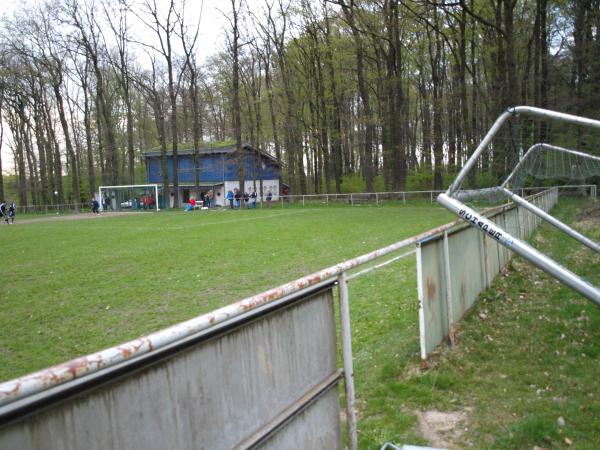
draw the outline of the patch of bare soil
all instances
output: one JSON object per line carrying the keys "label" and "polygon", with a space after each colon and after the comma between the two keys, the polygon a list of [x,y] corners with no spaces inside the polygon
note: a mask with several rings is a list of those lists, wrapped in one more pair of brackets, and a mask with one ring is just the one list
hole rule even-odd
{"label": "patch of bare soil", "polygon": [[464,425],[468,418],[467,411],[442,412],[433,410],[427,411],[416,411],[419,429],[423,436],[428,440],[430,445],[434,447],[450,449],[460,439],[463,434],[465,429]]}
{"label": "patch of bare soil", "polygon": [[583,209],[579,215],[578,220],[583,221],[590,220],[600,222],[600,203],[596,203],[590,205]]}

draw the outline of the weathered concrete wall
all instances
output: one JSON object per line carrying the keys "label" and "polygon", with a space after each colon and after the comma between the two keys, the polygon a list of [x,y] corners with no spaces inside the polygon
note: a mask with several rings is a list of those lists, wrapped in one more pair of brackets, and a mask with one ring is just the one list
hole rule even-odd
{"label": "weathered concrete wall", "polygon": [[[48,407],[0,427],[0,449],[91,449],[231,449],[258,432],[294,404],[299,402],[316,386],[336,373],[336,332],[331,286],[305,299],[297,300],[292,304],[256,317],[247,317],[233,329],[202,341],[150,365],[125,374],[88,390],[51,403]],[[340,409],[335,381],[277,430],[273,437],[264,440],[264,448],[335,449],[341,446],[339,417]]]}
{"label": "weathered concrete wall", "polygon": [[[444,255],[444,236],[438,235],[424,240],[418,243],[417,260],[420,325],[421,356],[424,360],[451,332],[451,324],[459,321],[478,298],[479,294],[487,288],[512,256],[508,249],[473,227],[469,226],[448,232],[449,281],[446,276],[446,267]],[[522,207],[510,206],[488,217],[510,234],[521,239],[527,239],[542,220]],[[558,191],[554,189],[534,196],[531,202],[545,211],[549,211],[558,200]],[[451,291],[448,297],[448,283]]]}

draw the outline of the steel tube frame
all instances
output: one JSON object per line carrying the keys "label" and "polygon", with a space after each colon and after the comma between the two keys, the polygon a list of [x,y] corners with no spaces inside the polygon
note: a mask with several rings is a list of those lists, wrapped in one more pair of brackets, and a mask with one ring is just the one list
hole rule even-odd
{"label": "steel tube frame", "polygon": [[475,164],[478,158],[485,150],[500,129],[511,116],[520,114],[549,119],[555,119],[592,128],[600,129],[600,121],[544,109],[526,106],[518,106],[509,109],[502,114],[496,121],[486,135],[459,173],[448,189],[445,194],[450,197],[459,189],[463,181]]}
{"label": "steel tube frame", "polygon": [[600,157],[595,156],[557,146],[544,143],[537,143],[530,147],[500,187],[510,187],[509,183],[512,178],[517,172],[521,165],[526,161],[530,154],[539,148],[547,148],[551,150],[556,150],[562,152],[572,154],[581,157],[596,160],[600,162]]}
{"label": "steel tube frame", "polygon": [[493,238],[503,245],[565,284],[578,292],[593,302],[600,307],[600,290],[542,253],[515,237],[511,235],[491,221],[462,203],[446,194],[441,194],[438,198],[438,202],[464,220],[468,222],[483,233]]}
{"label": "steel tube frame", "polygon": [[502,188],[504,193],[514,202],[547,222],[580,242],[589,248],[599,253],[600,253],[600,246],[596,243],[559,220],[544,211],[536,206],[530,203],[518,195],[506,188]]}
{"label": "steel tube frame", "polygon": [[446,288],[446,301],[449,337],[451,345],[455,345],[454,320],[454,316],[452,307],[453,303],[452,298],[452,284],[451,275],[450,258],[449,245],[448,232],[446,229],[443,234],[443,244],[444,266],[444,272]]}
{"label": "steel tube frame", "polygon": [[339,296],[340,306],[340,324],[342,339],[342,348],[346,397],[348,430],[348,450],[357,450],[357,429],[355,409],[355,401],[354,378],[352,355],[351,328],[349,304],[348,283],[346,272],[342,272],[338,277]]}
{"label": "steel tube frame", "polygon": [[[504,230],[481,215],[454,198],[453,194],[458,191],[463,181],[475,164],[477,160],[486,149],[500,129],[511,116],[520,114],[533,116],[544,119],[552,119],[596,129],[600,129],[600,121],[544,109],[525,106],[519,106],[508,109],[497,119],[479,145],[460,171],[456,178],[445,193],[438,196],[438,202],[481,231],[495,239],[501,244],[518,254],[539,268],[545,271],[590,300],[600,307],[600,290],[553,260],[517,238],[512,236]],[[586,238],[572,230],[567,231],[566,226],[553,218],[550,223],[589,246]],[[515,197],[515,201],[532,212],[538,217],[549,221],[551,216],[538,209],[534,211]],[[512,177],[520,164],[511,173],[508,180],[502,185],[502,189]],[[529,148],[527,155],[533,148]],[[512,195],[516,195],[507,190]],[[585,238],[585,242],[580,239]]]}

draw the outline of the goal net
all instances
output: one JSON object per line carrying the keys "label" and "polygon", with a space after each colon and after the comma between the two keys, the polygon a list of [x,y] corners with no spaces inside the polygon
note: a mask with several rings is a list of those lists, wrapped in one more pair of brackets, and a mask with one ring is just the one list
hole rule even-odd
{"label": "goal net", "polygon": [[163,200],[162,195],[162,187],[156,184],[142,184],[138,185],[99,186],[99,191],[96,200],[99,202],[101,210],[106,212],[111,211],[134,211],[138,212],[149,211],[159,211]]}
{"label": "goal net", "polygon": [[484,214],[484,209],[510,200],[541,220],[546,221],[593,251],[600,253],[600,245],[551,215],[547,209],[528,200],[528,196],[550,187],[562,193],[577,194],[585,193],[595,198],[596,184],[600,179],[600,121],[532,107],[516,107],[508,110],[498,118],[473,153],[464,163],[456,178],[446,192],[438,197],[438,202],[477,228],[535,265],[563,282],[600,306],[600,289],[570,271],[544,253],[545,249],[536,249],[526,242],[518,229],[519,223],[512,229],[505,229],[487,219]]}

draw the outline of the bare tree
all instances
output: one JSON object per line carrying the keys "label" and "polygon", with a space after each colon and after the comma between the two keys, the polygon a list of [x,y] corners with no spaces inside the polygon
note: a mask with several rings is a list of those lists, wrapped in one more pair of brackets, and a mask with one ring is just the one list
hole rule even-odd
{"label": "bare tree", "polygon": [[178,35],[181,41],[185,59],[185,66],[189,75],[189,88],[192,110],[192,123],[194,171],[194,180],[196,195],[200,194],[200,156],[199,152],[203,134],[199,93],[199,78],[200,70],[197,63],[195,54],[200,26],[200,17],[195,30],[190,33],[185,23],[185,18],[182,11],[182,15],[178,16],[179,30]]}
{"label": "bare tree", "polygon": [[[164,58],[167,68],[168,83],[167,83],[170,102],[170,121],[171,137],[173,160],[173,175],[174,207],[179,207],[178,138],[177,103],[177,99],[183,72],[183,68],[175,75],[175,53],[173,47],[173,40],[176,36],[177,19],[183,15],[178,11],[174,0],[169,0],[166,17],[162,18],[159,11],[156,0],[145,0],[143,5],[144,12],[152,18],[148,21],[140,15],[136,16],[141,20],[150,28],[154,31],[159,45],[155,46],[140,42],[139,43],[151,48],[158,53]],[[183,10],[186,1],[182,1],[179,11]]]}
{"label": "bare tree", "polygon": [[118,61],[110,58],[111,62],[116,68],[117,77],[122,93],[126,109],[127,150],[128,170],[128,184],[135,184],[135,164],[134,141],[134,125],[131,88],[131,82],[129,73],[131,63],[129,57],[128,44],[129,40],[128,31],[127,13],[128,9],[122,6],[118,9],[119,13],[115,21],[114,10],[105,3],[103,5],[105,16],[113,33],[117,45]]}

